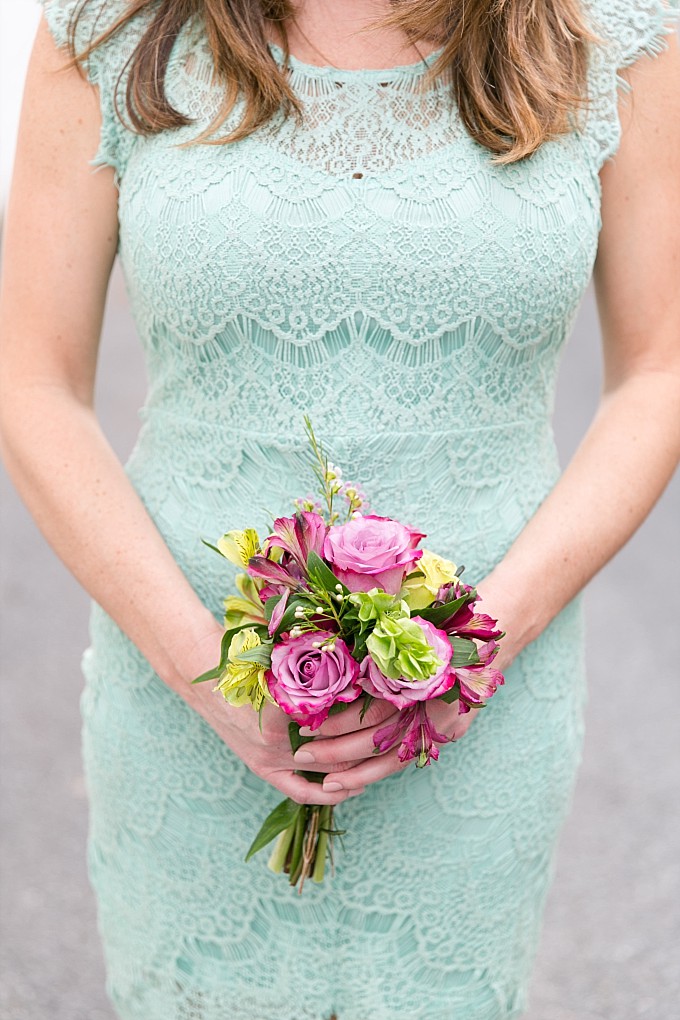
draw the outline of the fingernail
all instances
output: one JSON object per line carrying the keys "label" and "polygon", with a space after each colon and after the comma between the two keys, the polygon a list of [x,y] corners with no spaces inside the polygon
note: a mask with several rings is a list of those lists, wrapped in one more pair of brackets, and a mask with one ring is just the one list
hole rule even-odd
{"label": "fingernail", "polygon": [[294,756],[294,760],[299,763],[307,764],[315,762],[315,756],[310,752],[306,750],[298,750]]}
{"label": "fingernail", "polygon": [[327,792],[334,792],[342,790],[343,788],[342,784],[338,782],[334,781],[324,781],[323,786],[323,790]]}
{"label": "fingernail", "polygon": [[314,736],[314,731],[310,727],[306,726],[301,726],[299,729],[300,734],[303,736]]}

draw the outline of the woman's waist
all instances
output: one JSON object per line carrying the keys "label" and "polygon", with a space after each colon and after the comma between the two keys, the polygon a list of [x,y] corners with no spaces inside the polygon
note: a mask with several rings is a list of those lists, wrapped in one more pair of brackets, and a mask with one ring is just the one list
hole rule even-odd
{"label": "woman's waist", "polygon": [[[204,544],[214,544],[225,531],[253,527],[262,539],[270,532],[274,517],[292,515],[295,497],[318,496],[311,466],[299,457],[269,450],[267,455],[254,456],[252,444],[238,444],[226,458],[223,450],[188,458],[180,452],[168,457],[142,443],[129,460],[126,471],[175,558],[197,591],[215,613],[220,610],[226,561]],[[467,566],[471,582],[477,581],[499,561],[550,490],[560,473],[556,462],[547,456],[542,466],[537,462],[532,470],[502,470],[507,465],[473,465],[468,461],[457,462],[454,455],[430,459],[421,452],[421,457],[398,454],[390,460],[354,460],[350,463],[330,458],[343,469],[343,478],[359,485],[367,498],[364,511],[394,518],[425,532],[421,545]],[[344,516],[346,508],[342,499],[336,498],[335,508]]]}
{"label": "woman's waist", "polygon": [[[436,489],[439,495],[487,490],[510,485],[552,484],[559,473],[559,462],[550,420],[503,418],[460,422],[452,413],[451,422],[442,427],[402,428],[387,420],[381,428],[368,428],[359,418],[348,428],[328,427],[312,419],[317,439],[331,462],[349,479],[365,488],[369,498],[375,489],[393,499],[403,492],[412,497],[420,488]],[[281,432],[263,418],[258,431],[228,417],[218,423],[166,409],[158,409],[146,416],[126,468],[131,476],[143,483],[145,475],[161,472],[170,487],[176,481],[195,488],[193,495],[215,491],[221,501],[229,492],[241,499],[254,484],[256,494],[266,491],[289,500],[314,484],[313,458],[302,412],[298,423]]]}
{"label": "woman's waist", "polygon": [[[342,470],[343,476],[365,487],[377,486],[411,491],[424,484],[466,490],[489,488],[513,478],[517,483],[532,477],[551,484],[560,470],[551,422],[545,418],[515,419],[510,413],[490,419],[471,418],[463,421],[452,413],[450,422],[442,423],[435,418],[428,427],[399,427],[387,417],[378,429],[357,416],[352,424],[311,418],[315,433],[329,460]],[[167,408],[157,408],[147,413],[127,467],[137,477],[142,478],[146,470],[167,470],[168,480],[179,479],[201,491],[241,489],[255,482],[259,493],[264,485],[273,491],[287,491],[291,498],[313,485],[312,453],[306,431],[304,412],[282,429],[279,423],[262,416],[257,430],[228,415],[218,422]]]}
{"label": "woman's waist", "polygon": [[144,433],[178,432],[193,438],[224,437],[234,434],[271,447],[296,447],[307,443],[304,419],[309,416],[320,440],[328,442],[364,442],[401,437],[404,444],[426,437],[551,432],[550,416],[542,405],[537,404],[531,409],[486,401],[483,410],[475,402],[443,401],[410,406],[405,397],[403,405],[391,405],[389,409],[369,407],[360,400],[355,407],[348,407],[338,396],[315,402],[311,397],[302,407],[285,400],[274,391],[276,404],[243,402],[218,403],[209,399],[188,409],[185,401],[149,401],[140,411]]}

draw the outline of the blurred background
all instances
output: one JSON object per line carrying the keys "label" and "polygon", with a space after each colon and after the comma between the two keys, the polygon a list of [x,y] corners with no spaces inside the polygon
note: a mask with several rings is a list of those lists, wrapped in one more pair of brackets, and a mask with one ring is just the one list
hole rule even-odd
{"label": "blurred background", "polygon": [[[680,766],[678,691],[680,650],[680,476],[676,476],[655,509],[625,549],[593,580],[587,591],[589,682],[585,753],[570,816],[562,835],[526,1020],[659,1020],[680,1015],[680,814],[677,809]],[[0,1020],[115,1020],[107,1000],[94,904],[85,869],[87,810],[80,758],[80,656],[87,643],[87,597],[47,546],[0,467],[0,826],[2,845],[0,884]],[[144,367],[118,269],[110,286],[98,377],[97,403],[102,424],[122,460],[133,446],[145,390]],[[599,330],[593,295],[589,288],[564,355],[554,424],[562,462],[565,466],[594,414],[600,386]],[[6,198],[25,66],[39,16],[37,0],[0,0],[0,211]]]}

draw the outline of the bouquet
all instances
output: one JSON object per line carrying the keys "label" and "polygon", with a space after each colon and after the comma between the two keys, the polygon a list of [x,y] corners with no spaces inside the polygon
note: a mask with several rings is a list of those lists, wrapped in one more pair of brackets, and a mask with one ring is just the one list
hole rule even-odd
{"label": "bouquet", "polygon": [[[342,473],[326,456],[305,415],[313,470],[320,484],[321,503],[310,496],[293,500],[296,509],[292,517],[278,517],[262,546],[254,529],[226,532],[211,548],[246,571],[235,578],[239,594],[225,597],[225,626],[219,664],[192,682],[217,681],[216,687],[232,705],[248,705],[260,712],[268,700],[290,716],[289,733],[293,753],[312,736],[302,736],[300,726],[315,730],[333,713],[362,697],[361,720],[373,699],[385,699],[398,709],[397,721],[374,733],[374,753],[383,753],[398,745],[398,760],[423,767],[439,757],[438,744],[450,739],[436,730],[427,712],[433,698],[457,703],[460,714],[482,706],[505,678],[492,664],[503,634],[490,616],[477,612],[478,592],[459,580],[464,568],[418,545],[427,535],[397,520],[369,513],[364,494],[357,485],[342,481]],[[333,865],[333,837],[345,834],[334,827],[333,805],[302,805],[286,797],[267,817],[248,851],[246,860],[276,838],[268,867],[287,874],[300,893],[306,878],[322,881],[328,856]],[[323,773],[298,771],[309,780],[323,782]],[[344,520],[333,503],[344,500]]]}

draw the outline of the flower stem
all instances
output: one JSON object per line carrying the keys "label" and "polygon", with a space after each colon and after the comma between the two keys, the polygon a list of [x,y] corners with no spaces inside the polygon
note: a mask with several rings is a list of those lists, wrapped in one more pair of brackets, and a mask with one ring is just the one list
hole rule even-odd
{"label": "flower stem", "polygon": [[312,427],[311,421],[306,414],[304,418],[308,438],[318,465],[314,470],[318,477],[322,487],[320,491],[323,499],[326,501],[328,512],[328,523],[333,524],[333,495],[332,486],[329,482],[328,475],[328,459],[323,449],[317,440]]}
{"label": "flower stem", "polygon": [[299,878],[299,884],[298,891],[301,895],[304,882],[311,873],[315,862],[315,854],[317,842],[317,837],[321,807],[314,804],[309,811],[304,843],[302,859],[302,866]]}
{"label": "flower stem", "polygon": [[332,827],[332,805],[325,805],[321,808],[319,820],[319,832],[313,871],[312,875],[313,881],[318,883],[322,881],[324,876],[325,870],[326,856],[329,840],[329,831]]}
{"label": "flower stem", "polygon": [[305,806],[301,805],[296,819],[290,865],[290,884],[295,885],[299,877],[302,866],[302,859],[303,841],[306,828],[307,816],[307,810]]}
{"label": "flower stem", "polygon": [[281,832],[277,838],[276,842],[268,863],[268,867],[275,873],[281,873],[284,869],[288,853],[292,843],[295,832],[296,822],[294,822]]}

